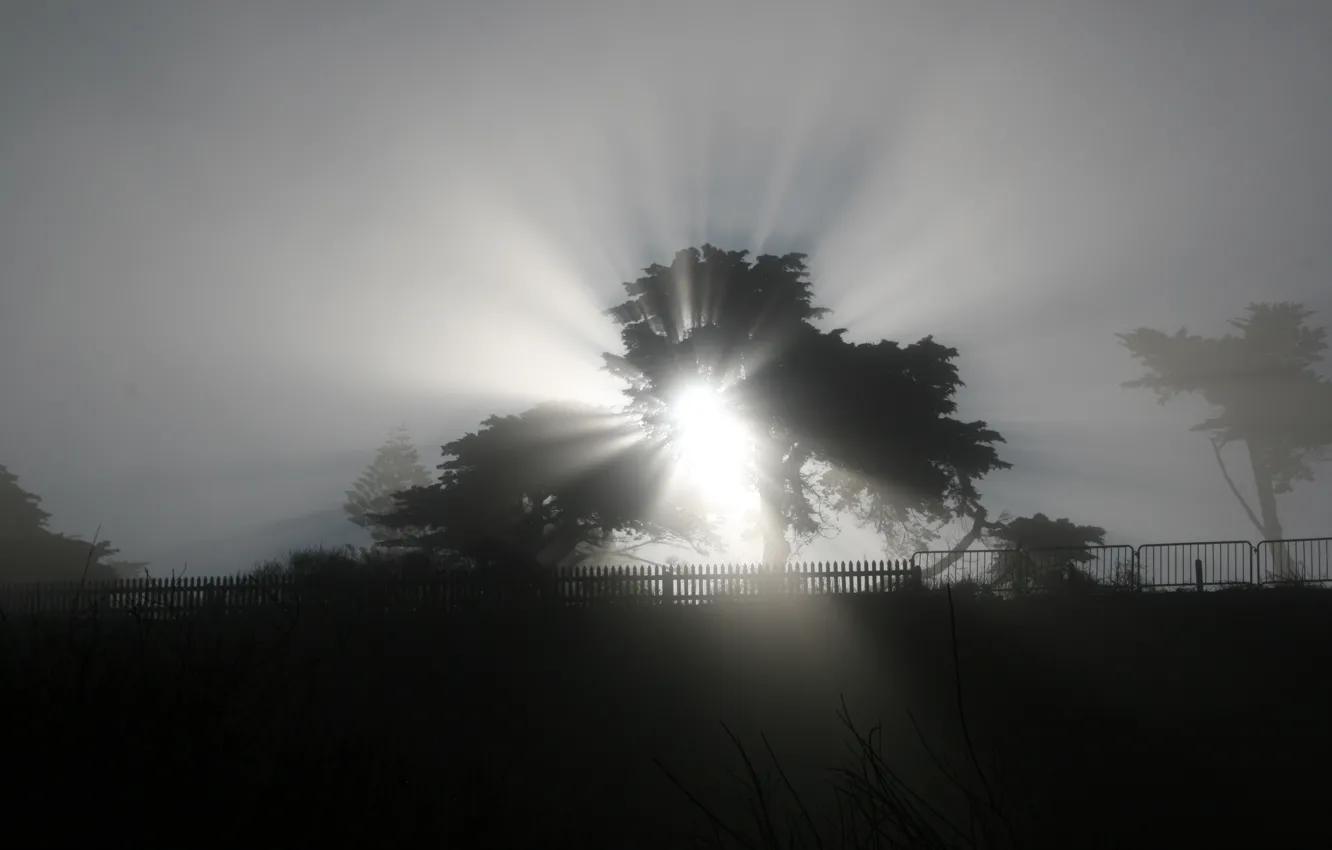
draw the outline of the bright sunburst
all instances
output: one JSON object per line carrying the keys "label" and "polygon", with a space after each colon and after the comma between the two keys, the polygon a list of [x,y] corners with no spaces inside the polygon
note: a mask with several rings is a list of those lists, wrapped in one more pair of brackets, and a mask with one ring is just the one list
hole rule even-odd
{"label": "bright sunburst", "polygon": [[747,472],[752,443],[744,423],[729,410],[720,392],[704,385],[696,385],[685,390],[670,404],[671,416],[677,427],[676,439],[681,470],[695,486],[701,489],[706,499],[718,507],[739,511],[750,492]]}

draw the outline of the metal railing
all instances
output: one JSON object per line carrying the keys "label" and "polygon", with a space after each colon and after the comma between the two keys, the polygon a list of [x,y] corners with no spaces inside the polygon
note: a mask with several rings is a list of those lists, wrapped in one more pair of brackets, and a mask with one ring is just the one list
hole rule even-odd
{"label": "metal railing", "polygon": [[1135,590],[1214,590],[1219,588],[1332,584],[1332,538],[1306,538],[1286,540],[1264,540],[1257,544],[1236,540],[1114,546],[950,551],[918,551],[912,556],[911,563],[921,568],[925,586],[970,585],[1005,594],[1011,594],[1078,587]]}

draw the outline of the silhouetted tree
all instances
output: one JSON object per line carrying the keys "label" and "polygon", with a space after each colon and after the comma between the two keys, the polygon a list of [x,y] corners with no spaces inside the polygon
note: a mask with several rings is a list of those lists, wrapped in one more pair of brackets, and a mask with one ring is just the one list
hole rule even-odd
{"label": "silhouetted tree", "polygon": [[1041,512],[1029,517],[1019,517],[1003,522],[990,524],[985,533],[987,545],[996,549],[1017,550],[1000,554],[990,572],[991,586],[1008,588],[1020,592],[1035,588],[1046,589],[1070,584],[1095,585],[1098,577],[1088,575],[1081,567],[1097,559],[1091,548],[1104,545],[1105,529],[1091,525],[1079,525],[1066,518],[1051,519]]}
{"label": "silhouetted tree", "polygon": [[148,575],[148,568],[152,563],[145,561],[121,560],[117,559],[104,562],[104,566],[118,579],[129,579],[143,577]]}
{"label": "silhouetted tree", "polygon": [[8,470],[6,466],[0,464],[0,539],[31,535],[46,528],[50,515],[40,507],[41,498],[35,494],[25,490],[19,485],[17,476]]}
{"label": "silhouetted tree", "polygon": [[141,565],[134,562],[107,562],[108,558],[119,552],[106,541],[87,542],[50,531],[47,526],[50,516],[41,506],[40,496],[21,488],[17,476],[0,464],[0,580],[21,582],[32,581],[64,581],[82,579],[85,573],[88,581],[105,581],[119,578],[118,569],[130,569]]}
{"label": "silhouetted tree", "polygon": [[346,491],[344,510],[351,522],[367,530],[376,544],[382,545],[387,539],[410,537],[406,529],[391,530],[376,520],[375,516],[391,513],[395,508],[393,497],[397,494],[412,488],[430,484],[430,475],[422,464],[405,425],[393,432],[378,450],[375,458],[367,467],[351,490]]}
{"label": "silhouetted tree", "polygon": [[[1250,303],[1246,315],[1229,323],[1241,332],[1212,339],[1190,334],[1183,328],[1173,335],[1145,328],[1118,335],[1133,357],[1147,367],[1147,374],[1124,385],[1154,390],[1161,404],[1180,393],[1199,394],[1215,408],[1213,416],[1191,429],[1209,435],[1224,480],[1263,539],[1281,539],[1285,535],[1278,513],[1277,496],[1290,492],[1298,480],[1313,481],[1312,462],[1326,459],[1332,442],[1332,385],[1314,370],[1327,347],[1325,328],[1310,328],[1305,321],[1314,313],[1298,303]],[[1227,444],[1244,443],[1257,495],[1258,511],[1246,500],[1227,469],[1222,453]]]}
{"label": "silhouetted tree", "polygon": [[389,529],[422,529],[415,542],[434,552],[451,553],[475,565],[523,564],[547,567],[576,563],[598,554],[627,555],[654,543],[702,549],[714,540],[705,517],[688,499],[664,490],[667,457],[634,419],[586,405],[548,402],[516,416],[491,416],[479,429],[443,446],[440,482],[399,493],[392,513],[375,517]]}
{"label": "silhouetted tree", "polygon": [[973,483],[992,470],[1006,468],[993,447],[1003,439],[984,423],[955,420],[955,392],[962,384],[954,363],[957,353],[928,337],[906,346],[891,341],[857,344],[844,340],[844,329],[821,331],[811,323],[829,312],[813,305],[804,254],[763,255],[750,262],[747,251],[725,251],[706,245],[678,252],[670,266],[653,264],[637,280],[623,284],[629,299],[608,312],[622,327],[623,354],[604,354],[607,370],[625,381],[631,408],[654,434],[669,440],[675,431],[670,408],[681,392],[700,383],[713,387],[751,431],[755,442],[751,469],[759,497],[764,563],[777,568],[788,560],[792,547],[788,535],[810,537],[823,527],[821,506],[848,512],[887,535],[907,529],[918,535],[957,516],[985,516]]}

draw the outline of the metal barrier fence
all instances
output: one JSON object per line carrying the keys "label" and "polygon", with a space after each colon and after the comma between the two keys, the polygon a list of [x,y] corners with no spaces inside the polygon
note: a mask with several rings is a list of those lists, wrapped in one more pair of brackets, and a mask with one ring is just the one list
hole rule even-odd
{"label": "metal barrier fence", "polygon": [[1113,545],[1071,548],[1048,548],[985,550],[968,550],[963,552],[923,551],[913,555],[912,563],[921,567],[923,583],[927,586],[941,586],[945,584],[974,584],[1014,592],[1034,591],[1072,583],[1129,584],[1133,581],[1134,549],[1129,546]]}
{"label": "metal barrier fence", "polygon": [[1265,584],[1278,584],[1291,581],[1304,581],[1320,583],[1332,582],[1332,538],[1305,538],[1299,539],[1262,541],[1255,548],[1254,569],[1255,581]]}
{"label": "metal barrier fence", "polygon": [[1266,540],[1254,545],[1247,541],[1211,541],[1130,546],[949,551],[916,551],[910,562],[920,568],[925,586],[972,585],[1007,594],[1080,586],[1134,590],[1179,589],[1210,590],[1236,586],[1277,586],[1295,584],[1332,584],[1332,538],[1307,538],[1286,540]]}
{"label": "metal barrier fence", "polygon": [[[1255,583],[1253,571],[1254,547],[1247,541],[1214,541],[1208,542],[1177,544],[1149,544],[1138,547],[1136,555],[1139,572],[1150,586],[1164,588],[1196,587],[1200,584],[1205,587]],[[1201,563],[1201,583],[1198,575]]]}

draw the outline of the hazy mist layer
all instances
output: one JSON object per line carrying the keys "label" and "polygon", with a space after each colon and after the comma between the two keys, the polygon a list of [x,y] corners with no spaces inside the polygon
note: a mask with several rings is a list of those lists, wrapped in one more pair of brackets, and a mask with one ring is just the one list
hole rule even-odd
{"label": "hazy mist layer", "polygon": [[[1143,325],[1216,334],[1252,300],[1302,300],[1332,324],[1332,89],[1332,9],[1320,2],[739,2],[241,3],[122,2],[12,4],[0,37],[0,460],[42,497],[57,530],[108,537],[132,558],[204,561],[293,519],[359,540],[332,509],[389,430],[405,418],[433,467],[439,446],[493,412],[512,412],[551,394],[594,400],[613,392],[597,355],[618,345],[614,326],[600,314],[638,269],[692,243],[811,254],[818,299],[856,339],[935,337],[960,348],[966,415],[997,425],[1014,468],[982,485],[995,509],[1053,514],[1105,526],[1113,542],[1254,537],[1217,471],[1206,438],[1186,433],[1204,410],[1184,402],[1160,410],[1149,395],[1118,386],[1139,372],[1113,335]],[[1289,537],[1331,534],[1332,485],[1325,480],[1282,499]],[[808,550],[812,557],[860,557],[878,551],[871,536],[849,533]]]}

